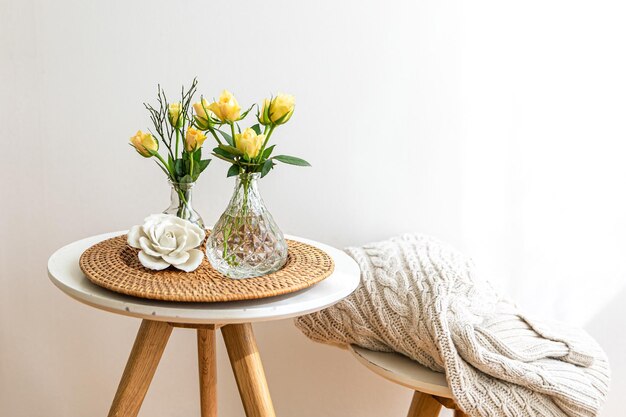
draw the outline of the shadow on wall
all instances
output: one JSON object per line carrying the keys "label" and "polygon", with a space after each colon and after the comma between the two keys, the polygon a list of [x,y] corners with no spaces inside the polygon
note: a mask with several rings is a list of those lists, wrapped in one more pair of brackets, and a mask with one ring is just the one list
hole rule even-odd
{"label": "shadow on wall", "polygon": [[626,357],[624,354],[624,346],[626,346],[626,332],[623,331],[626,327],[626,304],[623,299],[626,299],[626,287],[624,287],[595,317],[588,322],[585,328],[597,341],[603,348],[608,356],[612,374],[610,390],[608,400],[601,414],[606,417],[622,415],[623,411],[623,400],[620,394],[626,392]]}

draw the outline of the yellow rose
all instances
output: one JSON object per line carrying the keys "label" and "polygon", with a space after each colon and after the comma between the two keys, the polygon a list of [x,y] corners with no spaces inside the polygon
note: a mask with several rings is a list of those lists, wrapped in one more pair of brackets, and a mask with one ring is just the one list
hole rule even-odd
{"label": "yellow rose", "polygon": [[205,131],[210,128],[212,112],[209,109],[209,104],[207,100],[203,98],[200,102],[193,104],[193,106],[195,113],[195,121],[196,126]]}
{"label": "yellow rose", "polygon": [[203,98],[201,101],[194,104],[193,105],[196,115],[204,119],[209,119],[210,114],[209,107],[210,105],[207,100]]}
{"label": "yellow rose", "polygon": [[130,142],[132,146],[136,149],[139,154],[147,158],[152,157],[151,151],[154,152],[158,151],[158,143],[156,139],[149,133],[145,133],[139,130],[134,136],[130,138]]}
{"label": "yellow rose", "polygon": [[226,90],[224,90],[217,101],[212,103],[207,108],[212,112],[223,122],[232,122],[236,121],[240,118],[241,114],[241,108],[233,94]]}
{"label": "yellow rose", "polygon": [[262,109],[259,115],[259,120],[262,125],[274,124],[278,125],[286,123],[292,116],[295,106],[295,97],[291,95],[278,93],[278,95],[270,100],[265,98]]}
{"label": "yellow rose", "polygon": [[168,112],[169,116],[169,120],[172,126],[176,128],[176,127],[180,128],[180,124],[182,124],[182,119],[180,119],[180,114],[182,110],[182,106],[180,102],[176,103],[169,104]]}
{"label": "yellow rose", "polygon": [[190,127],[187,131],[185,137],[185,148],[187,152],[193,152],[201,147],[207,136],[200,131],[196,129]]}
{"label": "yellow rose", "polygon": [[236,148],[242,152],[248,160],[256,158],[258,155],[265,139],[265,135],[258,135],[252,128],[247,128],[240,134],[235,135]]}
{"label": "yellow rose", "polygon": [[258,116],[259,123],[263,125],[268,125],[272,123],[269,117],[269,112],[268,112],[270,105],[270,100],[268,99],[264,99],[262,107],[260,112]]}

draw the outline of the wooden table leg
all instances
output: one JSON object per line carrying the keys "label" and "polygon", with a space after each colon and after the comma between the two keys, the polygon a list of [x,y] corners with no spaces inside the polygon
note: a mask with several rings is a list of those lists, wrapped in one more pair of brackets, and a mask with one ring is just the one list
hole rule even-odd
{"label": "wooden table leg", "polygon": [[136,417],[155,372],[170,335],[173,328],[167,323],[157,321],[143,320],[140,327],[108,415],[110,417]]}
{"label": "wooden table leg", "polygon": [[227,325],[221,328],[224,340],[232,367],[237,383],[240,395],[247,417],[275,417],[275,413],[269,392],[263,368],[256,343],[251,324],[235,324]]}
{"label": "wooden table leg", "polygon": [[197,332],[198,359],[200,386],[201,412],[201,417],[217,417],[217,378],[215,330],[199,328]]}
{"label": "wooden table leg", "polygon": [[442,406],[440,402],[439,402],[430,395],[415,391],[413,397],[409,411],[407,417],[437,417],[441,410]]}

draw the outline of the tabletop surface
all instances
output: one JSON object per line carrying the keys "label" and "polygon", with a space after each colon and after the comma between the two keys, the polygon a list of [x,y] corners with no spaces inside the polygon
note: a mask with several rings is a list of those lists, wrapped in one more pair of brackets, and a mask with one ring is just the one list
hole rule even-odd
{"label": "tabletop surface", "polygon": [[352,293],[359,283],[360,271],[355,261],[344,252],[324,244],[297,237],[285,236],[290,239],[300,241],[320,248],[331,256],[335,264],[334,272],[326,279],[306,289],[284,295],[255,300],[228,302],[206,303],[173,302],[144,299],[117,293],[95,285],[86,278],[79,266],[79,259],[84,250],[101,241],[127,233],[123,231],[94,236],[68,244],[55,252],[48,261],[48,274],[52,282],[60,289],[71,297],[88,305],[111,312],[129,316],[153,320],[181,323],[225,324],[275,320],[299,316],[320,310],[337,302]]}

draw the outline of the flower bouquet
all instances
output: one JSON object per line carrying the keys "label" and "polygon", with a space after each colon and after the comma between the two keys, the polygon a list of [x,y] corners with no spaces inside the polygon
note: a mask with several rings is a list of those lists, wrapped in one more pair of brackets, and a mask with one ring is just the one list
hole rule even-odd
{"label": "flower bouquet", "polygon": [[[162,89],[158,86],[157,97],[157,106],[143,103],[149,113],[153,126],[153,131],[147,132],[139,131],[130,139],[130,143],[140,155],[146,158],[154,158],[157,164],[167,176],[172,190],[171,197],[171,205],[162,213],[175,215],[204,228],[204,223],[201,217],[192,207],[192,190],[197,179],[210,163],[211,159],[202,159],[202,146],[206,138],[203,131],[194,127],[195,120],[190,111],[190,105],[197,88],[197,81],[194,79],[189,89],[182,88],[180,101],[170,103]],[[159,152],[159,142],[165,146],[166,150],[165,158]]]}
{"label": "flower bouquet", "polygon": [[205,132],[209,132],[217,142],[217,146],[213,150],[214,156],[229,163],[227,177],[236,176],[235,190],[228,206],[215,225],[207,242],[207,256],[213,267],[229,277],[242,278],[258,276],[273,272],[281,268],[287,260],[287,245],[283,235],[265,205],[258,190],[258,180],[268,174],[275,166],[277,162],[301,166],[310,166],[304,159],[286,155],[273,155],[275,145],[270,145],[270,139],[277,128],[291,120],[295,106],[294,96],[282,94],[264,100],[256,115],[258,123],[241,131],[239,123],[250,112],[254,105],[242,113],[236,98],[229,91],[223,91],[218,100],[210,103],[203,99],[194,105],[196,127]]}

